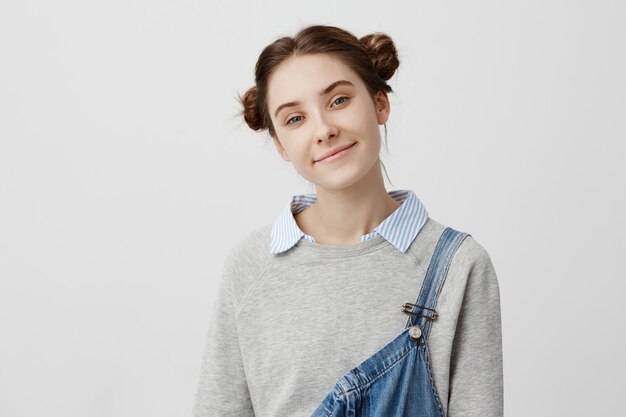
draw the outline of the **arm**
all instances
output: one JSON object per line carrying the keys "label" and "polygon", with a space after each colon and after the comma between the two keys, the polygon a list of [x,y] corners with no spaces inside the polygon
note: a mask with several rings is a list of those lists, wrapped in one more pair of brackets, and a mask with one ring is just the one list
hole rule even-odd
{"label": "arm", "polygon": [[244,370],[235,320],[236,306],[234,302],[233,276],[236,262],[232,253],[227,258],[224,265],[224,272],[215,301],[210,320],[208,333],[201,365],[199,380],[193,406],[193,417],[253,417],[254,413]]}
{"label": "arm", "polygon": [[448,408],[448,417],[499,417],[503,416],[503,383],[502,338],[499,287],[496,274],[489,255],[482,246],[478,245],[479,255],[470,270],[464,293],[451,354],[450,381]]}

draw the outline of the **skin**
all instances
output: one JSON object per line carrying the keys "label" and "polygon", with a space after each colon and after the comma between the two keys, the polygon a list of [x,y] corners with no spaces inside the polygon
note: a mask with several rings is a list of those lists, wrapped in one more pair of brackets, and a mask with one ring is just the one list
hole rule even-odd
{"label": "skin", "polygon": [[[285,161],[290,161],[299,174],[316,186],[317,202],[296,215],[295,220],[302,231],[314,237],[317,244],[338,245],[349,245],[359,243],[361,236],[370,232],[400,206],[386,191],[379,158],[381,143],[380,126],[388,120],[390,109],[387,93],[382,89],[373,98],[358,75],[339,60],[327,54],[317,54],[290,58],[279,65],[269,80],[267,102],[276,135],[272,138],[278,152]],[[315,161],[332,148],[356,143],[342,158],[331,162],[321,163]],[[354,86],[340,85],[320,97],[320,92],[337,80],[349,80]],[[276,116],[275,111],[283,104],[297,101],[298,105],[282,108]]]}

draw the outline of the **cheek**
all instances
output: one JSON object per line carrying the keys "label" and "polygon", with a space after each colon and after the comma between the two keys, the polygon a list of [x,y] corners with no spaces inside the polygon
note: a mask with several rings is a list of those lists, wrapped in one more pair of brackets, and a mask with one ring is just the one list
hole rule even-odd
{"label": "cheek", "polygon": [[354,111],[352,114],[351,119],[355,121],[355,126],[359,126],[360,130],[368,130],[372,129],[372,126],[377,126],[377,119],[375,114],[370,107],[361,104],[357,109],[355,105]]}
{"label": "cheek", "polygon": [[[307,151],[303,146],[301,146],[297,140],[290,140],[289,143],[285,144],[284,148],[293,163],[298,164],[302,164],[302,161],[305,161],[308,156]],[[293,137],[289,139],[294,139]]]}

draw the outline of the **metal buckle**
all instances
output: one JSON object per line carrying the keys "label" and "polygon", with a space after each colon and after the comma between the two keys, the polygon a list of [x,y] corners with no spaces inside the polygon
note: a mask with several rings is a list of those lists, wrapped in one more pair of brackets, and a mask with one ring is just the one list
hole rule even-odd
{"label": "metal buckle", "polygon": [[[431,320],[435,320],[438,316],[438,314],[435,309],[430,308],[410,303],[404,303],[402,307],[401,311],[409,315],[424,317]],[[425,315],[410,311],[412,307],[416,307],[423,308],[427,310],[433,311],[433,314],[429,316],[430,315]]]}

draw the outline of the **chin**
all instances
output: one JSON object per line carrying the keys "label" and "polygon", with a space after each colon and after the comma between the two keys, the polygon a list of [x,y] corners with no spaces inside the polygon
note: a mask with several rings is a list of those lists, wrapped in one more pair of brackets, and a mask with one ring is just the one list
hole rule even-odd
{"label": "chin", "polygon": [[340,172],[335,175],[331,178],[317,178],[311,181],[316,184],[316,186],[329,190],[336,191],[344,189],[352,186],[357,183],[365,176],[365,172]]}

